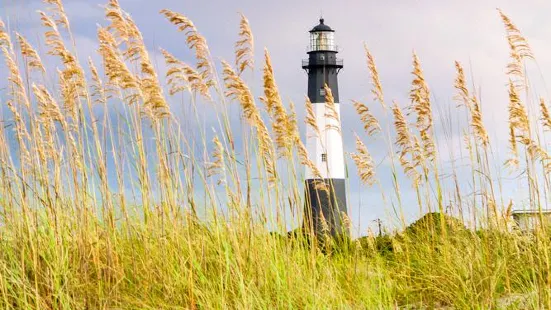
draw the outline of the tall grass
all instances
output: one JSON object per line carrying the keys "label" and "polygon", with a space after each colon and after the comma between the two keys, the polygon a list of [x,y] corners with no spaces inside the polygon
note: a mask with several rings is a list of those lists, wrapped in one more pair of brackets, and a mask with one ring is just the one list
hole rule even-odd
{"label": "tall grass", "polygon": [[[60,0],[44,0],[46,9],[36,16],[43,24],[45,55],[40,55],[26,37],[9,31],[0,20],[0,45],[6,64],[7,94],[0,99],[7,108],[0,127],[0,307],[8,309],[95,309],[342,308],[390,309],[395,308],[551,308],[550,239],[542,214],[536,230],[530,233],[519,232],[510,221],[513,204],[502,197],[500,172],[506,167],[518,173],[518,180],[528,188],[529,208],[544,210],[549,200],[551,161],[544,138],[551,125],[546,99],[532,99],[524,65],[534,57],[518,27],[500,10],[512,59],[506,70],[508,75],[510,156],[506,163],[495,163],[496,149],[488,135],[477,91],[469,86],[463,67],[456,61],[455,96],[461,108],[465,108],[467,121],[463,136],[469,160],[468,190],[454,167],[451,187],[446,186],[434,126],[433,99],[418,56],[413,53],[410,104],[406,108],[395,102],[388,108],[374,55],[365,47],[368,69],[373,87],[372,93],[388,120],[379,122],[366,104],[357,101],[353,103],[367,135],[383,137],[389,149],[393,187],[382,191],[404,225],[402,188],[412,186],[420,214],[435,212],[397,233],[336,242],[329,237],[316,238],[301,230],[286,233],[301,222],[304,205],[302,172],[305,166],[321,177],[302,143],[294,104],[286,105],[281,98],[268,50],[262,63],[263,96],[256,99],[247,77],[257,69],[253,33],[246,17],[241,15],[234,61],[214,62],[205,38],[187,16],[166,9],[160,12],[181,34],[195,57],[195,63],[187,63],[174,56],[177,51],[161,50],[168,72],[159,74],[135,22],[114,0],[106,3],[104,24],[97,31],[101,64],[79,59],[69,19]],[[375,161],[359,134],[351,157],[365,186],[378,185]],[[184,123],[174,115],[169,103],[180,100],[191,109]],[[232,123],[229,106],[238,104],[243,126]],[[306,99],[306,126],[316,127],[311,103]],[[327,88],[329,117],[340,119]],[[204,111],[208,109],[213,133],[206,129]],[[54,73],[44,60],[59,65]],[[409,180],[400,180],[400,166]]]}

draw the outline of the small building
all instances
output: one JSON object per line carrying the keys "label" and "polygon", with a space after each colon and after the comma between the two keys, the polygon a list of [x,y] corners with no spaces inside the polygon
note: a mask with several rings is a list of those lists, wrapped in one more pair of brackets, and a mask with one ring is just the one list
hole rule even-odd
{"label": "small building", "polygon": [[541,209],[543,210],[516,210],[512,212],[512,216],[516,224],[520,230],[525,231],[531,231],[536,229],[540,224],[540,214],[541,218],[544,227],[551,226],[551,210],[547,210]]}

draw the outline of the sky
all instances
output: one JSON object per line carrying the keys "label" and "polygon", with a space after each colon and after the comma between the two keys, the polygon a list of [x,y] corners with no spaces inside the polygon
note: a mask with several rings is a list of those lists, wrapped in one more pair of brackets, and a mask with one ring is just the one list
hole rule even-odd
{"label": "sky", "polygon": [[[518,1],[479,1],[475,0],[449,1],[424,0],[366,1],[300,1],[214,0],[210,1],[186,0],[119,0],[120,6],[132,16],[141,30],[155,62],[163,70],[162,58],[158,51],[162,47],[185,61],[192,62],[192,53],[186,48],[183,36],[158,13],[162,9],[170,9],[188,16],[207,39],[212,54],[216,61],[223,59],[233,61],[234,43],[237,38],[240,12],[247,15],[255,37],[257,71],[249,77],[255,94],[261,95],[261,67],[264,47],[270,52],[278,86],[287,105],[291,101],[297,104],[300,120],[304,115],[302,108],[307,89],[307,76],[301,68],[301,59],[307,58],[308,30],[317,24],[321,15],[335,31],[340,58],[344,59],[344,68],[339,75],[339,79],[345,152],[352,152],[354,148],[353,132],[358,132],[379,164],[377,172],[383,189],[392,185],[387,157],[388,148],[381,137],[371,138],[363,133],[360,121],[351,104],[352,99],[366,102],[381,120],[383,127],[391,126],[384,112],[372,99],[363,46],[365,42],[374,56],[378,67],[386,101],[396,100],[402,108],[407,106],[411,79],[411,62],[413,50],[419,57],[433,97],[437,135],[439,139],[439,151],[446,167],[451,148],[460,153],[460,120],[466,111],[456,108],[453,86],[455,75],[454,61],[460,61],[468,71],[469,82],[476,86],[481,99],[483,118],[495,147],[497,157],[504,160],[506,156],[507,82],[505,71],[509,53],[503,27],[496,8],[502,9],[515,23],[529,41],[537,61],[528,64],[533,96],[551,99],[545,83],[551,79],[551,21],[548,17],[551,12],[551,2],[542,0]],[[98,61],[96,33],[97,25],[105,25],[102,6],[106,0],[64,0],[66,10],[70,19],[81,60],[90,57]],[[361,234],[379,218],[390,220],[391,213],[381,200],[379,187],[368,188],[361,185],[356,177],[350,177],[350,218]],[[12,30],[25,34],[33,44],[39,46],[42,39],[37,10],[45,7],[39,0],[0,0],[0,16]],[[419,216],[417,205],[405,206],[406,220],[410,222]],[[506,196],[520,197],[523,189],[512,182]],[[356,171],[349,159],[349,172],[354,176]],[[412,193],[405,182],[404,187],[406,197]],[[451,134],[443,128],[447,125],[455,128]],[[6,69],[2,62],[0,72]]]}

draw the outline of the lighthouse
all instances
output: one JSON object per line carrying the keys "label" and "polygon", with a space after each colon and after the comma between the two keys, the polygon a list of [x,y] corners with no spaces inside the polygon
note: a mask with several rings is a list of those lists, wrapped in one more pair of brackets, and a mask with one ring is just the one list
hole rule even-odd
{"label": "lighthouse", "polygon": [[[312,230],[317,235],[324,233],[330,233],[333,237],[350,234],[344,222],[347,215],[346,182],[346,175],[340,116],[340,111],[338,81],[338,73],[343,67],[343,61],[337,58],[338,51],[334,36],[336,32],[325,23],[322,17],[317,25],[310,32],[310,40],[308,48],[308,59],[302,60],[302,68],[308,73],[308,96],[313,106],[313,110],[317,126],[317,130],[307,125],[306,147],[311,161],[316,167],[319,172],[315,173],[306,166],[306,191],[304,225],[305,229]],[[326,94],[325,85],[329,86],[334,99],[334,110],[326,102]],[[335,111],[338,117],[333,116]]]}

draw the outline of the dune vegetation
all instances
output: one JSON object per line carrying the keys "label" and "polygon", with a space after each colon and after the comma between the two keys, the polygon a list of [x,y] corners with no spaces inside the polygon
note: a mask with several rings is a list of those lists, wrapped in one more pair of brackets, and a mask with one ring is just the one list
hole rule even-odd
{"label": "dune vegetation", "polygon": [[[546,100],[532,97],[524,64],[534,59],[530,46],[513,22],[499,10],[496,15],[504,23],[511,61],[505,70],[510,83],[503,91],[509,94],[509,159],[504,164],[492,161],[497,150],[487,134],[476,85],[471,86],[460,62],[456,62],[455,98],[468,124],[462,129],[471,173],[466,178],[442,167],[434,128],[433,99],[418,56],[413,54],[410,103],[399,103],[385,98],[374,55],[366,48],[367,74],[372,82],[373,103],[352,102],[366,131],[356,137],[356,151],[349,156],[366,188],[378,184],[375,163],[382,159],[370,156],[368,141],[360,136],[378,136],[386,140],[394,186],[384,189],[403,226],[393,233],[379,235],[364,231],[361,238],[334,240],[329,236],[313,236],[298,229],[304,206],[303,167],[315,168],[302,141],[295,109],[306,110],[305,126],[316,126],[310,101],[296,107],[282,100],[267,49],[262,64],[254,63],[254,37],[245,15],[236,27],[235,59],[221,62],[211,55],[206,39],[186,15],[168,10],[161,10],[167,30],[178,31],[196,61],[188,64],[175,56],[179,51],[159,50],[164,59],[153,59],[134,20],[113,0],[105,4],[105,18],[97,28],[98,61],[79,58],[69,19],[60,0],[44,0],[44,10],[37,13],[43,32],[40,42],[32,42],[0,22],[0,45],[5,63],[1,76],[9,87],[0,94],[2,110],[0,133],[0,309],[396,309],[551,309],[550,234],[545,227],[542,213],[534,230],[526,233],[516,228],[510,217],[514,203],[501,193],[501,174],[511,171],[528,190],[527,209],[542,210],[549,204],[551,161],[544,138],[551,127],[551,117]],[[401,212],[404,203],[414,203],[425,216],[407,228]],[[257,97],[251,89],[253,69],[261,72],[263,96]],[[183,103],[191,112],[185,120],[175,118],[172,108]],[[400,193],[406,187],[415,190],[417,201],[403,202]],[[371,111],[376,107],[385,110],[391,122],[382,124]],[[199,112],[209,109],[214,135]],[[230,110],[239,109],[241,123],[232,122]],[[163,62],[167,72],[160,73],[156,62]],[[327,107],[335,103],[327,90]],[[443,186],[444,178],[456,186]]]}

